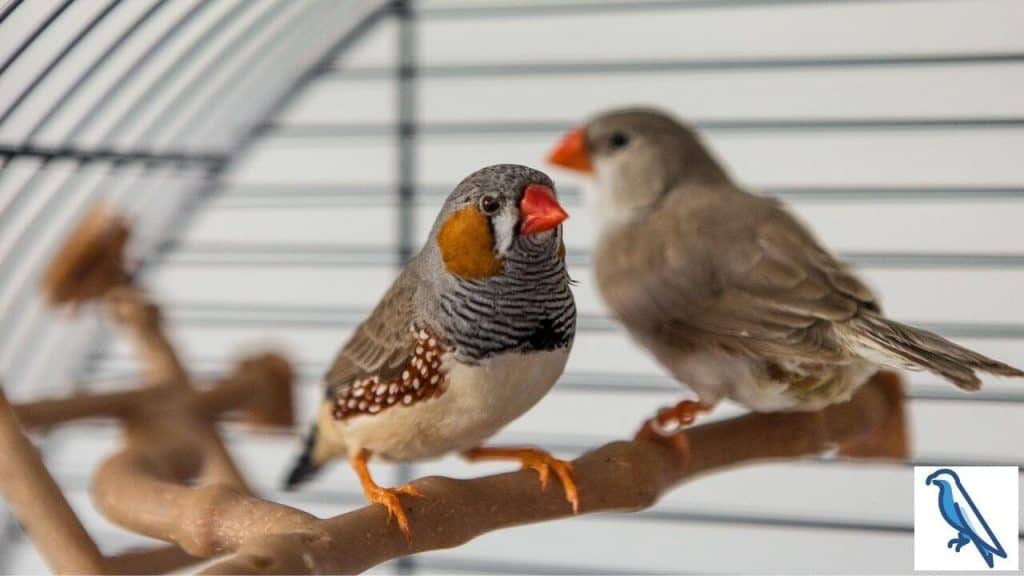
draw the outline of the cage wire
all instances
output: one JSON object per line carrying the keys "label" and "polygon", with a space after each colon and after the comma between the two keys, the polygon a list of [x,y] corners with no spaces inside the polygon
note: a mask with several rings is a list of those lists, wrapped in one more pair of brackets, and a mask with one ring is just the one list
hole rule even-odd
{"label": "cage wire", "polygon": [[[1024,287],[1024,254],[1020,250],[1024,170],[1010,152],[1024,144],[1024,105],[1010,96],[1024,88],[1024,30],[1011,2],[743,0],[679,0],[630,2],[237,0],[6,1],[0,8],[0,373],[13,400],[129,381],[137,369],[126,347],[111,340],[96,313],[70,320],[46,311],[36,293],[40,270],[76,221],[100,198],[111,201],[137,221],[134,250],[145,283],[157,290],[190,368],[200,377],[224,372],[236,348],[250,341],[284,340],[301,374],[304,417],[311,415],[321,376],[335,350],[422,241],[440,202],[461,175],[486,163],[505,161],[539,165],[546,144],[585,115],[612,104],[654,101],[692,118],[744,181],[793,205],[894,301],[896,314],[1018,365],[1024,363],[1024,308],[1012,295]],[[828,569],[907,569],[911,563],[910,466],[930,464],[1021,464],[1024,454],[1005,438],[1019,436],[1024,393],[1007,382],[987,382],[983,392],[966,396],[926,375],[914,375],[909,390],[916,452],[908,464],[863,464],[832,457],[735,471],[727,478],[696,482],[652,510],[632,515],[601,516],[485,537],[459,550],[408,557],[380,569],[394,572],[581,573]],[[501,437],[574,455],[622,434],[681,390],[625,339],[592,292],[581,189],[559,177],[559,191],[575,217],[567,235],[581,313],[574,360],[552,397]],[[263,493],[306,509],[332,511],[364,502],[353,480],[338,470],[295,496],[278,493],[276,484],[297,446],[297,435],[258,440],[229,427],[231,444]],[[85,510],[89,472],[115,429],[88,423],[43,439],[43,454],[104,548],[136,542]],[[0,535],[0,571],[35,566],[14,520],[6,516]],[[448,461],[391,467],[381,479],[398,483],[429,473],[482,473]],[[749,486],[772,486],[778,501],[754,503]],[[971,432],[951,431],[948,422],[979,423]],[[956,40],[939,33],[954,24],[963,29]],[[935,34],[909,34],[912,23]]]}

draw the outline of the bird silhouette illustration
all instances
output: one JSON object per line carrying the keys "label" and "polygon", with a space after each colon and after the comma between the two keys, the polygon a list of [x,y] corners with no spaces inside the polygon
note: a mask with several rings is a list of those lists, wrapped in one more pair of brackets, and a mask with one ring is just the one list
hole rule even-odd
{"label": "bird silhouette illustration", "polygon": [[956,472],[947,468],[942,468],[929,475],[926,480],[926,485],[935,485],[939,488],[938,503],[939,511],[944,520],[957,531],[957,536],[947,543],[947,548],[953,548],[958,554],[964,546],[973,543],[989,568],[994,568],[994,556],[1006,558],[1007,554],[965,488]]}

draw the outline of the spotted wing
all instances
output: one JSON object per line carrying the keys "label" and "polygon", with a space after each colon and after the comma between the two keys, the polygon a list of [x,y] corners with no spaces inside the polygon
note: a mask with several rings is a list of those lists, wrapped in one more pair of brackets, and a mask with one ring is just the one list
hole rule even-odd
{"label": "spotted wing", "polygon": [[448,383],[442,368],[442,359],[445,353],[444,343],[429,328],[416,322],[414,300],[416,282],[410,271],[398,279],[368,319],[358,327],[354,335],[340,352],[327,376],[327,399],[331,404],[331,414],[337,421],[363,414],[376,414],[393,406],[408,405],[443,394]]}

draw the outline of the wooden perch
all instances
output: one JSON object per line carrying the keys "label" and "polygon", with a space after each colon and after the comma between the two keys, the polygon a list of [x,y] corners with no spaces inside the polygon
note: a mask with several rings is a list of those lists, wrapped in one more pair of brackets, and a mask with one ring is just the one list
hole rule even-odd
{"label": "wooden perch", "polygon": [[[0,455],[0,491],[51,569],[58,573],[100,573],[119,574],[164,573],[192,565],[200,560],[175,545],[108,556],[101,554],[71,509],[31,443],[19,427],[48,427],[87,417],[137,417],[146,406],[155,407],[174,401],[172,387],[163,386],[106,395],[74,396],[66,399],[48,400],[15,406],[9,405],[0,388]],[[224,381],[212,389],[186,398],[198,413],[211,418],[226,410],[245,409],[255,397],[265,396],[267,387],[280,387],[277,383],[253,377],[248,379]]]}
{"label": "wooden perch", "polygon": [[179,547],[171,545],[166,545],[152,549],[136,551],[130,551],[115,555],[106,557],[104,561],[106,574],[123,574],[127,575],[140,574],[162,574],[182,569],[196,564],[202,560],[186,553]]}
{"label": "wooden perch", "polygon": [[[204,429],[180,418],[211,420],[230,410],[250,412],[250,420],[267,419],[266,399],[279,397],[282,389],[291,387],[290,370],[278,355],[267,355],[243,360],[231,377],[204,391],[182,390],[176,386],[166,385],[110,394],[82,395],[10,406],[0,390],[0,461],[0,490],[51,568],[60,573],[157,573],[173,570],[196,563],[198,559],[177,546],[140,551],[105,557],[101,555],[70,508],[30,442],[21,431],[18,424],[27,427],[49,427],[82,418],[115,417],[126,420],[129,438],[156,433],[157,437],[144,443],[144,450],[164,469],[175,462],[168,454],[179,448],[189,455],[194,466],[181,478],[190,478],[198,471],[203,459]],[[279,411],[268,418],[274,421],[287,421]],[[175,424],[172,430],[158,424],[169,421],[169,415]],[[207,465],[217,460],[214,452],[205,458]],[[152,502],[134,511],[151,508]]]}
{"label": "wooden perch", "polygon": [[[236,370],[231,377],[215,383],[208,389],[182,391],[178,386],[161,384],[145,388],[102,394],[77,394],[64,398],[46,399],[15,405],[13,410],[22,426],[29,429],[43,429],[84,419],[101,418],[134,419],[153,406],[165,406],[169,403],[185,401],[190,406],[189,410],[204,418],[213,420],[233,411],[244,414],[247,422],[262,426],[290,427],[292,421],[291,400],[271,403],[282,394],[281,390],[292,381],[267,372],[244,372]],[[282,359],[275,354],[243,360],[247,364],[268,360],[276,363]]]}
{"label": "wooden perch", "polygon": [[[191,395],[193,389],[184,366],[164,330],[162,316],[158,307],[140,290],[132,286],[115,288],[105,296],[109,318],[133,342],[136,352],[145,368],[147,382],[152,384],[167,383],[176,387],[181,398]],[[191,410],[185,401],[160,405],[157,414],[148,413],[143,417],[146,422],[172,418],[178,427],[197,432],[198,447],[205,455],[204,480],[226,483],[250,494],[250,488],[228,452],[213,423]]]}
{"label": "wooden perch", "polygon": [[20,429],[13,410],[0,389],[0,461],[0,488],[9,507],[22,524],[28,535],[36,545],[42,557],[53,571],[61,573],[98,573],[104,570],[103,557],[70,507],[59,488],[47,471],[36,449]]}
{"label": "wooden perch", "polygon": [[130,274],[126,271],[124,250],[130,235],[130,228],[125,220],[117,215],[104,202],[95,206],[83,219],[44,272],[41,289],[52,305],[78,304],[99,298],[113,287],[130,283]]}
{"label": "wooden perch", "polygon": [[[557,490],[540,491],[532,470],[467,480],[432,477],[415,482],[427,497],[404,499],[414,534],[409,543],[380,506],[370,506],[323,521],[301,511],[236,492],[224,486],[186,487],[182,483],[200,463],[187,452],[168,445],[160,452],[153,452],[153,443],[140,438],[102,467],[96,481],[99,504],[111,518],[137,532],[179,544],[192,554],[207,556],[236,550],[238,554],[207,569],[210,574],[356,573],[407,554],[457,546],[479,535],[501,528],[568,517],[573,514]],[[753,461],[812,455],[870,433],[884,421],[891,406],[888,388],[895,384],[882,377],[868,385],[849,403],[810,414],[749,415],[687,430],[688,457],[663,444],[641,441],[611,443],[574,461],[583,513],[614,510],[639,510],[653,505],[668,489],[697,475]],[[145,516],[134,512],[146,507]]]}
{"label": "wooden perch", "polygon": [[[0,490],[53,571],[65,573],[157,573],[180,569],[198,560],[177,545],[103,556],[70,507],[21,428],[45,428],[84,418],[107,417],[125,420],[129,438],[139,437],[139,430],[160,431],[162,438],[152,438],[153,454],[164,456],[161,446],[185,447],[201,464],[205,479],[239,492],[249,491],[244,479],[233,463],[212,421],[228,411],[244,411],[252,424],[292,426],[292,373],[289,363],[281,356],[270,354],[243,360],[231,376],[207,390],[194,390],[181,361],[163,330],[159,308],[134,286],[124,263],[124,252],[131,230],[125,221],[101,204],[90,212],[56,256],[44,275],[42,288],[52,305],[78,305],[91,300],[105,300],[108,316],[132,340],[146,370],[147,387],[121,392],[43,400],[11,407],[0,392]],[[147,504],[134,512],[144,514]],[[163,470],[169,457],[158,464]]]}
{"label": "wooden perch", "polygon": [[139,406],[168,399],[176,393],[176,387],[164,384],[148,388],[103,394],[76,394],[63,398],[43,399],[14,406],[14,412],[22,426],[28,429],[44,429],[79,420],[93,418],[122,418],[128,416],[137,410]]}

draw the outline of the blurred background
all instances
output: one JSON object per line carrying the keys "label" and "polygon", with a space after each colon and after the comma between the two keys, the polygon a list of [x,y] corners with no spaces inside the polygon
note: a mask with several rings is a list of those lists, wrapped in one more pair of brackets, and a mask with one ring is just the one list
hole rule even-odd
{"label": "blurred background", "polygon": [[[36,294],[40,269],[92,203],[106,197],[137,221],[134,245],[143,281],[165,305],[173,338],[197,376],[217,376],[244,352],[271,348],[285,350],[301,370],[299,417],[307,422],[320,396],[320,378],[337,349],[425,237],[442,199],[463,176],[487,163],[516,162],[546,169],[542,158],[562,131],[603,108],[631,104],[659,105],[693,122],[742,184],[784,199],[880,291],[891,316],[927,327],[996,358],[1024,366],[1024,4],[1017,0],[688,0],[654,1],[428,0],[401,2],[318,0],[0,0],[0,374],[12,401],[126,386],[138,369],[130,352],[89,308],[73,319],[44,309]],[[1023,463],[1024,391],[1020,382],[990,379],[981,393],[966,395],[927,374],[909,375],[914,454],[912,463],[878,464],[823,458],[745,468],[694,481],[642,514],[592,516],[489,534],[461,548],[409,558],[378,568],[381,573],[890,572],[912,569],[912,464]],[[581,320],[570,368],[551,394],[494,442],[538,444],[567,457],[629,434],[658,407],[679,399],[681,390],[607,318],[587,268],[594,229],[573,175],[551,171],[571,214],[566,235]],[[297,494],[280,494],[277,486],[300,446],[297,434],[254,435],[228,426],[231,448],[261,493],[320,515],[333,515],[364,503],[353,473],[342,464]],[[64,428],[40,440],[47,462],[106,552],[143,542],[105,522],[89,505],[89,478],[97,463],[117,446],[117,428],[99,423]],[[0,506],[0,573],[42,572],[46,569],[14,522]],[[387,485],[427,474],[471,476],[509,469],[507,465],[469,465],[451,458],[412,466],[374,465],[378,481]],[[723,405],[713,417],[734,415],[737,409]]]}

